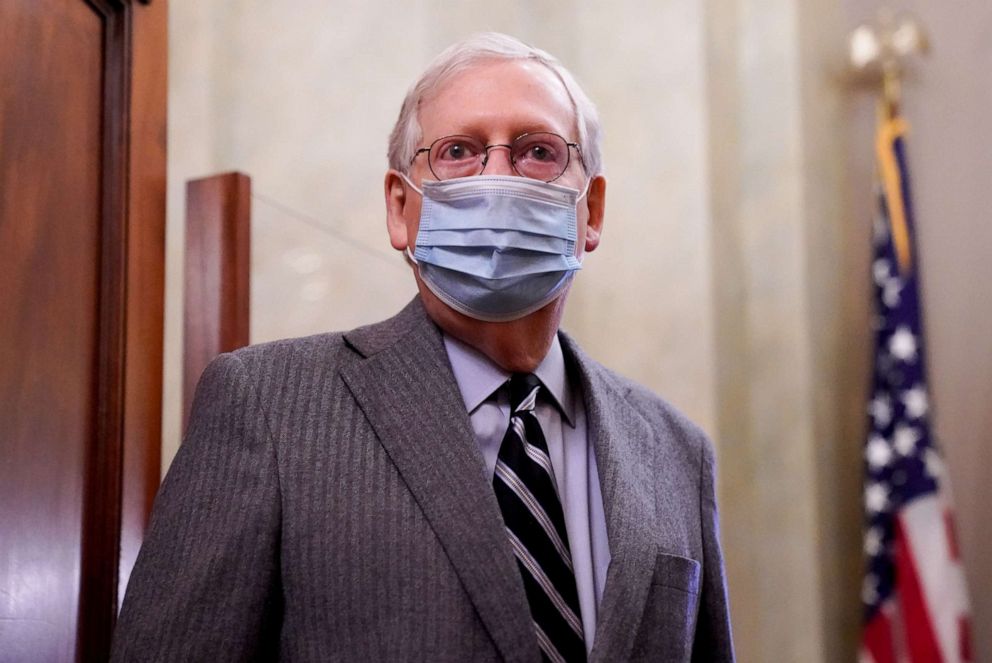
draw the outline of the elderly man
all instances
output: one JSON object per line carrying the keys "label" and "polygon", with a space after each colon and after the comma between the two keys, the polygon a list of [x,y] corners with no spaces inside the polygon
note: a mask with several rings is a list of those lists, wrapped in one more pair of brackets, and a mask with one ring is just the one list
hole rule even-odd
{"label": "elderly man", "polygon": [[716,513],[713,454],[704,434],[661,400],[589,359],[558,327],[574,274],[601,239],[605,201],[596,110],[570,74],[552,56],[503,35],[485,34],[454,45],[437,58],[407,95],[390,141],[385,188],[388,233],[393,247],[407,254],[420,295],[393,319],[357,330],[254,346],[216,359],[201,378],[186,439],[159,493],[148,535],[128,589],[115,639],[117,660],[236,660],[262,658],[314,661],[514,661],[733,660]]}

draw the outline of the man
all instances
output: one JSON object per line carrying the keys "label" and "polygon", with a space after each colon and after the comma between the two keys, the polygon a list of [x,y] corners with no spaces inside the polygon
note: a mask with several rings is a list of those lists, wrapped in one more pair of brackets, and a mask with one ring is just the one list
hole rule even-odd
{"label": "man", "polygon": [[420,295],[391,320],[344,333],[253,346],[214,360],[201,378],[186,439],[162,487],[121,613],[114,650],[116,660],[331,660],[516,661],[729,660],[733,658],[715,505],[712,450],[701,432],[654,395],[599,366],[558,329],[572,279],[586,253],[598,247],[606,202],[595,109],[567,71],[550,56],[501,34],[473,36],[442,53],[408,94],[391,138],[384,189],[391,246],[407,253]]}

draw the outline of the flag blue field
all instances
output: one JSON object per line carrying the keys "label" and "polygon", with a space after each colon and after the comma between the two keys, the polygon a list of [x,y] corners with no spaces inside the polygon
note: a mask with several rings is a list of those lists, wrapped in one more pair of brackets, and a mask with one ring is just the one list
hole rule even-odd
{"label": "flag blue field", "polygon": [[873,228],[874,368],[868,406],[869,424],[864,452],[865,464],[864,506],[865,514],[864,550],[866,559],[862,598],[865,613],[860,658],[864,662],[958,663],[971,660],[968,598],[953,523],[944,464],[935,442],[926,371],[924,333],[919,292],[919,261],[915,249],[904,138],[907,124],[900,117],[882,119],[875,144],[879,172],[878,209]]}

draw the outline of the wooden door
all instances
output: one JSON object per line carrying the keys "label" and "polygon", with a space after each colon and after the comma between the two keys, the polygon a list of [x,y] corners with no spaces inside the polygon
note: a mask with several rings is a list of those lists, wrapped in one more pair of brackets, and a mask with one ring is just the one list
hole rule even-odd
{"label": "wooden door", "polygon": [[106,657],[116,613],[138,548],[159,477],[164,246],[166,66],[166,4],[164,0],[3,0],[0,4],[0,658],[4,661],[100,660]]}

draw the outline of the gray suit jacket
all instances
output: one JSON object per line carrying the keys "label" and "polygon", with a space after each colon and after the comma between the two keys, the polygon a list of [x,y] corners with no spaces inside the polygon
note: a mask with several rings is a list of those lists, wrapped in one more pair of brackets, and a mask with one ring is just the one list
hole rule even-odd
{"label": "gray suit jacket", "polygon": [[[292,660],[297,661],[540,661],[525,594],[490,483],[439,333],[417,298],[394,318],[344,334],[328,334],[249,347],[215,359],[201,377],[186,438],[157,496],[150,527],[128,587],[114,640],[113,660],[166,661]],[[592,661],[725,661],[733,658],[714,494],[712,449],[700,431],[656,396],[596,364],[562,333],[563,353],[584,394],[589,436],[597,454],[612,558],[599,615]]]}

